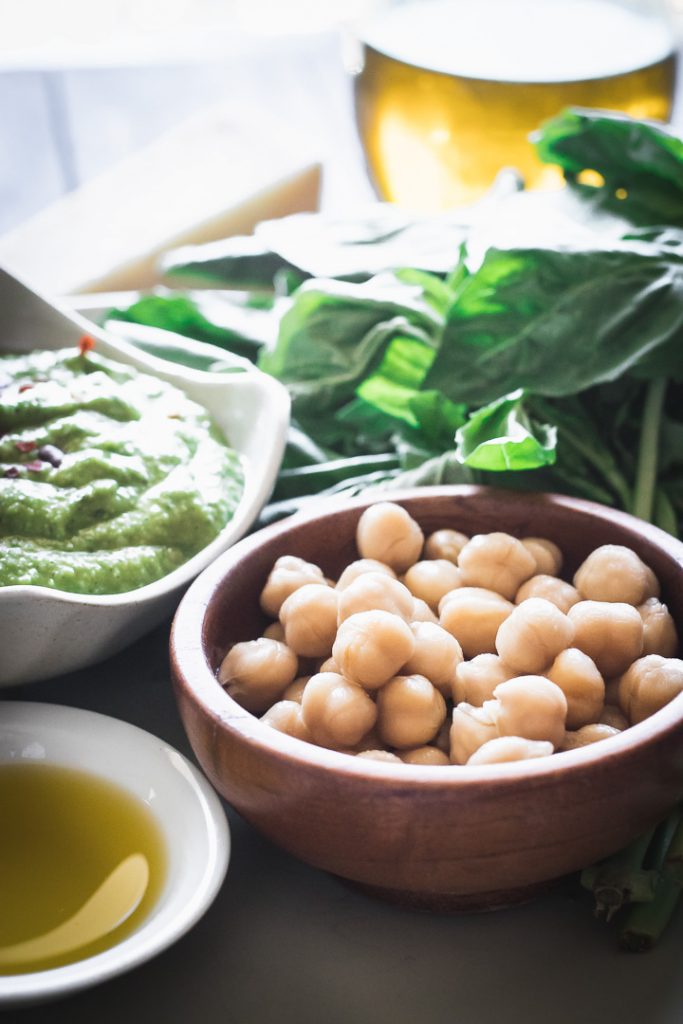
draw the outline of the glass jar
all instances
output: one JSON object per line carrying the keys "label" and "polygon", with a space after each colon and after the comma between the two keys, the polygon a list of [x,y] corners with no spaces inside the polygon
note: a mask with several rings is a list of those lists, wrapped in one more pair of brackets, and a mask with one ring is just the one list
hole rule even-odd
{"label": "glass jar", "polygon": [[538,161],[528,137],[537,126],[569,105],[623,111],[636,117],[665,121],[670,117],[675,77],[676,50],[674,33],[658,0],[397,0],[380,4],[358,30],[354,87],[357,124],[371,178],[381,198],[424,210],[439,210],[481,197],[504,165],[518,168],[528,187],[550,187],[560,185],[559,171]]}

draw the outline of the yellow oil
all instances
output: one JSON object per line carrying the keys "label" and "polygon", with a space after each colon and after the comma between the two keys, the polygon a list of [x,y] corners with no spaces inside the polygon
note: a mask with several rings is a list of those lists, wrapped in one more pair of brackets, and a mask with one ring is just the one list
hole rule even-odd
{"label": "yellow oil", "polygon": [[675,75],[675,52],[670,34],[663,23],[607,0],[439,0],[412,1],[395,7],[364,28],[355,76],[356,117],[371,177],[382,198],[430,212],[478,199],[490,186],[503,166],[517,167],[529,187],[558,187],[561,182],[559,170],[539,163],[527,136],[543,122],[570,104],[625,112],[636,117],[666,121],[670,117]]}
{"label": "yellow oil", "polygon": [[[111,947],[136,930],[154,906],[164,885],[167,863],[164,839],[151,811],[141,800],[100,777],[57,766],[33,763],[0,765],[0,976],[46,970],[89,957]],[[143,863],[144,875],[134,900],[130,899],[128,886],[116,891],[123,863]],[[108,901],[93,897],[109,879]],[[85,904],[92,912],[83,914]],[[68,942],[62,937],[70,931]]]}

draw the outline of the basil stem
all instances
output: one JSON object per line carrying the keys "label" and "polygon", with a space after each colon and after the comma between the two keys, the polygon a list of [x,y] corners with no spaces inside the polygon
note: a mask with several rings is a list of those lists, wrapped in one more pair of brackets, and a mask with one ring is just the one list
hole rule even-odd
{"label": "basil stem", "polygon": [[653,513],[658,459],[659,437],[662,413],[667,384],[666,378],[656,378],[649,383],[646,393],[638,454],[633,506],[633,514],[650,522]]}

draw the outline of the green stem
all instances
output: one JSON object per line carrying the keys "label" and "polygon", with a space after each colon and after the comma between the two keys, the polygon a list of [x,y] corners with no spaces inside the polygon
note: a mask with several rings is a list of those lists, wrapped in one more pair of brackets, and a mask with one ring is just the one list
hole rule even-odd
{"label": "green stem", "polygon": [[679,884],[683,885],[683,820],[680,820],[671,841],[666,855],[664,867],[667,874],[675,881]]}
{"label": "green stem", "polygon": [[625,479],[619,471],[594,451],[589,444],[585,443],[574,433],[565,427],[559,426],[561,438],[566,443],[571,444],[576,451],[603,476],[606,482],[611,486],[618,497],[622,508],[627,511],[631,508],[631,495]]}
{"label": "green stem", "polygon": [[681,892],[681,887],[669,877],[662,875],[657,885],[654,897],[651,901],[632,905],[619,932],[619,943],[622,948],[636,952],[649,950],[656,944],[675,911]]}
{"label": "green stem", "polygon": [[678,537],[678,522],[675,509],[671,501],[668,496],[662,488],[658,487],[655,494],[654,513],[654,521],[657,526],[676,537]]}
{"label": "green stem", "polygon": [[643,863],[654,834],[654,829],[639,837],[626,847],[604,862],[584,870],[581,876],[581,883],[584,887],[593,891],[596,903],[595,911],[598,916],[604,916],[608,920],[626,903],[652,900],[657,874],[643,868]]}
{"label": "green stem", "polygon": [[681,822],[681,809],[677,804],[657,828],[647,856],[647,866],[653,870],[661,871],[670,854],[672,844],[678,832]]}
{"label": "green stem", "polygon": [[[589,411],[578,398],[572,399],[573,409],[565,409],[559,404],[546,401],[534,395],[528,405],[531,413],[541,420],[555,425],[558,431],[560,444],[569,447],[594,469],[603,483],[607,484],[617,496],[620,506],[627,511],[631,510],[632,496],[626,479],[619,469],[618,465],[606,444],[599,442],[600,432]],[[553,468],[557,472],[557,463]]]}
{"label": "green stem", "polygon": [[668,382],[666,378],[658,378],[651,381],[647,389],[644,407],[642,427],[640,436],[633,507],[633,513],[644,520],[651,521],[653,511],[658,459],[659,437],[663,406]]}
{"label": "green stem", "polygon": [[677,805],[657,828],[647,854],[646,863],[658,879],[652,899],[643,903],[634,903],[629,909],[619,933],[619,943],[622,948],[631,951],[645,951],[651,949],[660,937],[672,916],[679,900],[681,892],[680,882],[669,868],[670,861],[680,850],[683,837],[681,811]]}

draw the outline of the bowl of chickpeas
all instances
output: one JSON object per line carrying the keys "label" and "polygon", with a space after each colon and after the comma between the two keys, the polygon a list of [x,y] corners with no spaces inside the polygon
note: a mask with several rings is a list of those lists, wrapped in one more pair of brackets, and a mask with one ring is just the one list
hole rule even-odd
{"label": "bowl of chickpeas", "polygon": [[385,498],[329,502],[256,533],[227,551],[192,585],[177,611],[171,635],[172,674],[180,714],[198,760],[214,787],[257,829],[294,855],[377,895],[418,907],[444,909],[491,908],[517,902],[554,881],[614,852],[657,821],[683,794],[683,665],[678,644],[683,618],[683,544],[655,527],[607,507],[559,495],[522,493],[465,485],[398,492]]}

